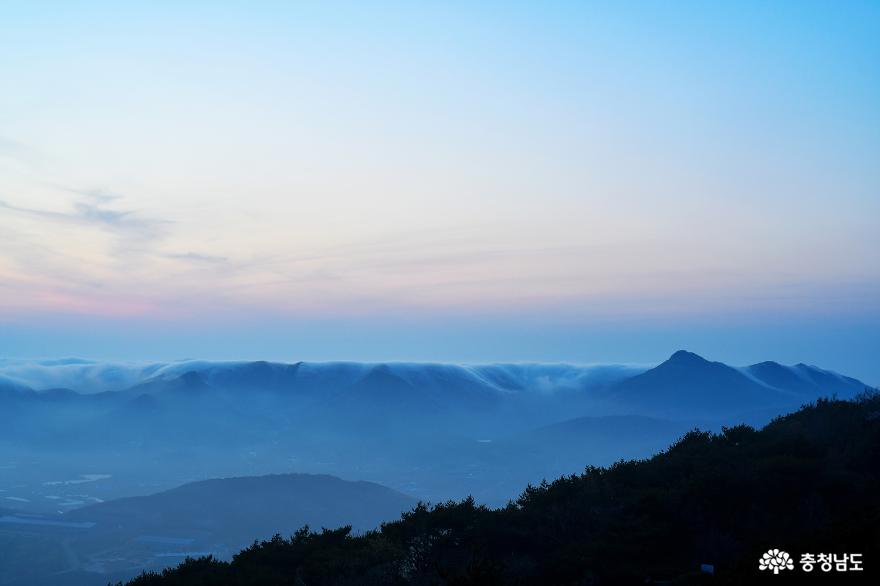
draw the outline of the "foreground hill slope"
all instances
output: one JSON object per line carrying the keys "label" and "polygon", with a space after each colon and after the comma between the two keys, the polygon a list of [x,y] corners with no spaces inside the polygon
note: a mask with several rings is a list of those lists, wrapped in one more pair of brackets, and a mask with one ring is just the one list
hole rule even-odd
{"label": "foreground hill slope", "polygon": [[[757,559],[770,547],[784,548],[796,557],[805,552],[862,553],[868,567],[862,574],[846,576],[848,584],[871,579],[880,546],[880,396],[868,393],[853,401],[820,400],[757,431],[747,426],[728,428],[718,435],[693,430],[664,452],[648,460],[623,462],[527,489],[516,502],[498,510],[479,506],[470,499],[431,507],[419,506],[375,532],[355,537],[348,527],[314,533],[306,530],[253,545],[226,562],[208,558],[193,560],[159,574],[146,574],[130,582],[130,586],[310,584],[640,584],[668,579],[680,583],[702,583],[708,579],[697,572],[703,563],[715,566],[714,584],[752,583],[765,577],[757,569]],[[825,573],[804,574],[797,565],[789,576],[770,576],[777,582],[829,578]]]}

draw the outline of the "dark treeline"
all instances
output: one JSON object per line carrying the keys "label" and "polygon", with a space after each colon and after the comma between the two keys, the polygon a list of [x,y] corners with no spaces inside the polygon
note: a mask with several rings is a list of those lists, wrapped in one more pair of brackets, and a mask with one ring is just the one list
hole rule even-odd
{"label": "dark treeline", "polygon": [[[667,450],[649,460],[621,462],[607,468],[587,468],[583,474],[527,488],[517,501],[497,510],[481,506],[471,499],[432,506],[421,505],[376,531],[354,536],[348,528],[312,532],[306,527],[287,539],[279,536],[242,550],[229,562],[209,558],[189,559],[179,567],[137,577],[128,586],[263,585],[436,584],[463,585],[521,584],[525,585],[685,583],[744,584],[766,579],[774,583],[803,583],[808,579],[844,584],[868,580],[880,555],[880,396],[868,391],[854,401],[822,400],[775,420],[759,431],[747,426],[726,427],[720,434],[691,431]],[[796,561],[804,553],[863,553],[865,571],[860,574],[804,573]],[[795,558],[795,569],[776,575],[757,571],[760,555],[769,548],[785,549]],[[701,563],[714,565],[715,576],[700,572]]]}

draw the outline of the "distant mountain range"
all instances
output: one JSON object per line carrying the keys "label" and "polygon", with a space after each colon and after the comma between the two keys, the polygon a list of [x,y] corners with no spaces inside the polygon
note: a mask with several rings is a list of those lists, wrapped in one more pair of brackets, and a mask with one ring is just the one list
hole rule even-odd
{"label": "distant mountain range", "polygon": [[645,366],[609,365],[578,366],[561,364],[509,364],[469,365],[395,362],[387,363],[319,362],[276,363],[263,361],[249,362],[217,362],[190,360],[165,363],[136,364],[128,363],[104,363],[73,359],[40,361],[0,359],[0,383],[38,390],[66,388],[82,393],[92,393],[124,390],[149,381],[174,379],[188,372],[200,373],[209,384],[221,387],[280,389],[296,384],[306,387],[330,383],[350,385],[367,376],[373,371],[385,371],[416,386],[446,385],[453,381],[457,387],[492,388],[503,391],[558,388],[579,388],[616,380],[646,370]]}
{"label": "distant mountain range", "polygon": [[0,361],[0,396],[6,400],[74,401],[82,395],[97,395],[88,401],[116,403],[143,395],[194,398],[200,394],[246,392],[251,396],[277,395],[292,399],[358,405],[361,401],[406,404],[416,408],[455,409],[493,406],[506,401],[526,399],[547,402],[599,401],[640,411],[702,411],[710,415],[792,404],[834,394],[851,395],[866,387],[861,381],[803,363],[788,367],[771,361],[744,367],[733,367],[681,350],[654,368],[619,365],[506,364],[478,365],[331,362],[325,363],[216,362],[188,361],[143,366],[92,363],[76,360],[35,363]]}
{"label": "distant mountain range", "polygon": [[[14,478],[24,487],[0,497],[0,503],[16,508],[55,510],[60,503],[80,503],[84,497],[61,494],[40,484],[61,475],[110,474],[115,480],[90,483],[90,498],[116,498],[161,489],[204,478],[295,470],[368,479],[433,500],[473,494],[491,502],[504,502],[525,482],[625,457],[646,457],[694,425],[711,429],[738,422],[760,424],[822,396],[852,397],[866,387],[858,380],[808,365],[785,366],[770,362],[735,368],[682,350],[654,368],[614,365],[590,366],[526,364],[466,365],[395,363],[298,363],[186,361],[151,365],[99,364],[74,359],[33,363],[0,361],[0,455],[14,462],[0,469],[0,490]],[[58,444],[67,447],[63,458],[56,452]],[[24,470],[20,462],[34,462]]]}

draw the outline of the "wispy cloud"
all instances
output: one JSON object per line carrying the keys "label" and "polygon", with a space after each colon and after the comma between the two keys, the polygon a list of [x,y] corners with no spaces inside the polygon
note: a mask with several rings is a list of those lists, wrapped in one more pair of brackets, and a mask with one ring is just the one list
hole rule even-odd
{"label": "wispy cloud", "polygon": [[[20,307],[39,306],[90,312],[137,312],[142,305],[140,293],[150,280],[143,281],[150,264],[143,261],[154,255],[157,245],[167,234],[167,227],[171,222],[146,215],[135,209],[121,206],[126,198],[105,190],[77,190],[54,186],[65,193],[66,206],[55,209],[22,204],[10,199],[0,199],[0,220],[26,220],[22,222],[3,222],[4,243],[0,256],[0,278],[14,280],[23,291],[30,291],[30,296],[6,290],[3,301]],[[66,245],[81,242],[85,245]]]}
{"label": "wispy cloud", "polygon": [[9,212],[52,221],[99,227],[119,232],[126,232],[148,238],[157,236],[169,221],[145,217],[133,210],[126,210],[107,206],[122,198],[119,195],[100,190],[67,190],[77,195],[71,205],[71,211],[56,211],[17,205],[6,200],[0,199],[0,208]]}
{"label": "wispy cloud", "polygon": [[183,253],[170,253],[162,255],[166,258],[174,260],[187,261],[196,263],[211,264],[222,264],[227,263],[229,259],[223,256],[218,256],[193,252],[187,252]]}

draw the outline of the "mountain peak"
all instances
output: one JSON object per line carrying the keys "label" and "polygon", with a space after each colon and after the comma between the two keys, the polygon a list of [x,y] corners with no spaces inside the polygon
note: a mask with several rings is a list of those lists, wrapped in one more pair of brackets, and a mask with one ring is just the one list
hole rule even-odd
{"label": "mountain peak", "polygon": [[773,408],[784,399],[771,389],[751,378],[739,370],[719,362],[711,362],[691,352],[679,350],[666,361],[654,368],[618,383],[612,388],[618,399],[638,406],[640,414],[676,413],[704,414],[734,413],[752,408]]}
{"label": "mountain peak", "polygon": [[684,350],[678,350],[670,356],[670,358],[665,362],[678,363],[702,363],[707,362],[704,358],[694,353]]}

